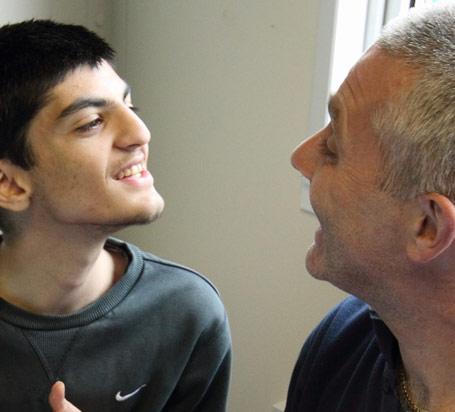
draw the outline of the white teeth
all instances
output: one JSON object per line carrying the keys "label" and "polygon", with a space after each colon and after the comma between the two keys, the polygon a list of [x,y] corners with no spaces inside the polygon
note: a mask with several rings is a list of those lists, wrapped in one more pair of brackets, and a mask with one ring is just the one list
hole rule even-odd
{"label": "white teeth", "polygon": [[136,177],[140,177],[143,170],[143,168],[141,164],[136,164],[138,165],[134,165],[130,168],[127,168],[121,171],[116,177],[117,180],[124,179],[122,178],[132,176]]}

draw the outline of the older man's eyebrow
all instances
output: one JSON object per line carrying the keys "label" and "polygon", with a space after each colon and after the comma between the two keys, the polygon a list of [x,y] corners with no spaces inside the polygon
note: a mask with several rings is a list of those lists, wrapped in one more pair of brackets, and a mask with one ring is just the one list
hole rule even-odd
{"label": "older man's eyebrow", "polygon": [[[58,119],[62,119],[63,118],[71,115],[79,111],[89,107],[96,107],[96,108],[112,106],[113,102],[110,101],[103,98],[94,98],[88,97],[90,98],[84,98],[78,99],[63,109],[59,114]],[[131,89],[129,85],[125,83],[125,88],[123,98],[125,100],[127,96],[131,93]]]}
{"label": "older man's eyebrow", "polygon": [[340,108],[337,101],[337,98],[332,94],[329,99],[328,104],[328,110],[332,123],[336,124],[339,120],[340,116]]}
{"label": "older man's eyebrow", "polygon": [[341,147],[345,138],[345,134],[342,117],[343,115],[343,107],[339,98],[337,95],[332,94],[329,99],[328,106],[328,110],[330,115],[331,121],[331,126],[333,133],[332,132],[333,139],[337,146],[337,149]]}

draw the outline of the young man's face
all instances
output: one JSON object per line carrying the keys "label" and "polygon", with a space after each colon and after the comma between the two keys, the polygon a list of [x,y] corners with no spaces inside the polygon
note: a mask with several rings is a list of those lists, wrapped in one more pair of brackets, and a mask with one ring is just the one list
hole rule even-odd
{"label": "young man's face", "polygon": [[310,197],[312,205],[321,225],[316,234],[314,243],[307,255],[307,268],[315,277],[330,281],[342,289],[362,297],[389,281],[380,278],[391,273],[393,264],[401,265],[405,252],[406,217],[404,204],[378,189],[377,183],[381,170],[381,156],[378,141],[372,130],[371,117],[372,111],[382,103],[395,97],[409,85],[406,69],[400,61],[373,48],[356,65],[331,100],[329,107],[332,119],[328,126],[301,144],[292,154],[292,164],[311,181]]}
{"label": "young man's face", "polygon": [[118,228],[131,224],[150,222],[161,214],[164,206],[163,200],[154,188],[153,178],[147,169],[149,130],[135,113],[127,85],[119,77],[108,63],[104,62],[98,68],[83,66],[68,74],[66,78],[51,91],[49,101],[32,122],[28,134],[31,148],[37,160],[36,165],[29,173],[32,183],[31,211],[39,218],[55,223],[89,225]]}

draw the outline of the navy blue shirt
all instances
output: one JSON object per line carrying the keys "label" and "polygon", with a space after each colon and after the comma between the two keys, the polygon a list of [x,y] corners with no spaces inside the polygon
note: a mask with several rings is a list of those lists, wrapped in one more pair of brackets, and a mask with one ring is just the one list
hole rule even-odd
{"label": "navy blue shirt", "polygon": [[401,407],[398,385],[397,369],[400,363],[400,357],[397,341],[385,324],[370,308],[367,304],[355,297],[349,297],[334,308],[312,333],[304,345],[295,367],[291,380],[285,412],[399,412]]}

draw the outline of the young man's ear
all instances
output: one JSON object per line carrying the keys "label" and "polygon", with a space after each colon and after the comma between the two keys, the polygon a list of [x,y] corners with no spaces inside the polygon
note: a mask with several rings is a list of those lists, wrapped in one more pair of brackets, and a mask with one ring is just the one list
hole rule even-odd
{"label": "young man's ear", "polygon": [[408,257],[415,262],[425,263],[435,258],[450,247],[455,239],[455,206],[447,197],[434,193],[421,196],[416,202],[415,207],[417,212],[414,218],[407,249]]}
{"label": "young man's ear", "polygon": [[27,171],[13,164],[8,159],[0,159],[0,207],[6,209],[17,212],[25,210],[29,206],[32,188],[29,180]]}

